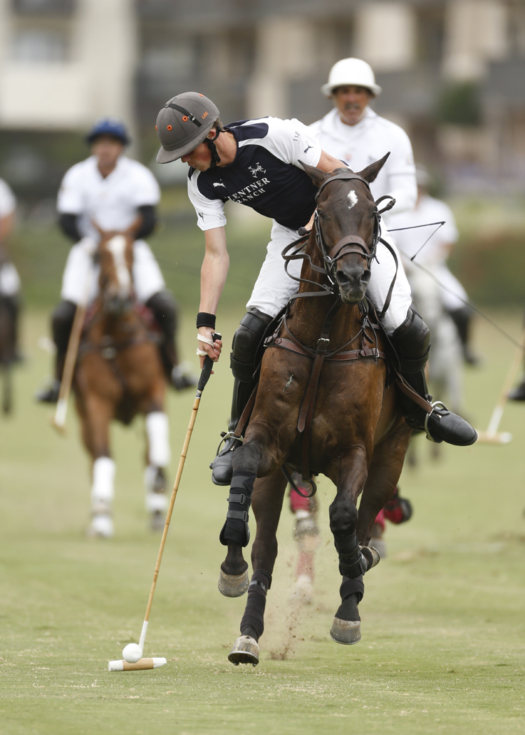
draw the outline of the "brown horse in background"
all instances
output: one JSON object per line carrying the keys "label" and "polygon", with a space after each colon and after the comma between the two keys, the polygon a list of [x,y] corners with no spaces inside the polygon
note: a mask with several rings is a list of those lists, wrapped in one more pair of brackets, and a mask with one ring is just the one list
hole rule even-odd
{"label": "brown horse in background", "polygon": [[393,494],[400,475],[411,432],[398,407],[395,386],[388,386],[384,335],[377,326],[374,311],[366,307],[365,293],[370,277],[370,266],[379,233],[379,215],[368,185],[374,180],[387,157],[356,174],[344,168],[327,174],[306,165],[305,170],[319,188],[315,225],[305,246],[300,289],[264,355],[254,409],[242,444],[234,453],[228,516],[220,538],[229,550],[221,568],[220,591],[229,596],[238,596],[248,589],[247,565],[241,550],[249,541],[248,512],[253,487],[253,508],[258,528],[252,550],[253,573],[239,637],[228,659],[233,663],[258,663],[258,640],[263,631],[266,593],[269,588],[277,552],[276,536],[287,480],[280,468],[325,475],[334,483],[338,491],[330,509],[330,524],[339,558],[341,604],[337,610],[330,633],[335,642],[351,644],[361,639],[358,605],[364,593],[363,574],[380,560],[376,550],[367,546],[374,519]]}
{"label": "brown horse in background", "polygon": [[98,261],[100,270],[98,296],[89,310],[80,344],[74,383],[76,406],[81,422],[83,442],[93,461],[93,478],[91,494],[92,517],[89,535],[107,537],[113,535],[112,506],[115,464],[110,455],[109,426],[113,419],[128,425],[138,413],[145,416],[147,444],[145,479],[146,506],[151,515],[152,527],[160,530],[163,526],[166,506],[164,469],[169,462],[169,445],[168,420],[164,409],[166,388],[166,379],[155,335],[147,324],[134,298],[132,275],[134,234],[138,221],[124,233],[99,231]]}

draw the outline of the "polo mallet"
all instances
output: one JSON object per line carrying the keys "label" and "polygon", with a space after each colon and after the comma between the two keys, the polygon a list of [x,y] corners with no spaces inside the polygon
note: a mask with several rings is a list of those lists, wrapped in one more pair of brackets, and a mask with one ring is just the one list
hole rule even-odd
{"label": "polo mallet", "polygon": [[62,379],[55,413],[51,421],[52,426],[61,434],[64,435],[68,401],[72,385],[73,377],[86,310],[91,284],[91,274],[88,272],[85,288],[84,298],[77,304],[73,323],[67,349]]}
{"label": "polo mallet", "polygon": [[498,400],[494,409],[488,426],[487,431],[478,432],[478,442],[494,444],[506,444],[512,441],[512,434],[508,432],[497,432],[510,391],[517,377],[523,357],[525,345],[525,330],[522,335],[521,344],[516,350],[508,372],[503,384]]}
{"label": "polo mallet", "polygon": [[[108,661],[108,671],[132,671],[159,668],[167,663],[166,658],[142,658],[151,609],[161,562],[174,506],[187,454],[203,391],[210,377],[213,366],[213,362],[210,357],[206,357],[198,383],[197,391],[178,466],[160,545],[154,572],[153,579],[141,632],[139,644],[128,644],[123,651],[124,657],[128,648],[127,658],[131,661],[123,660]],[[212,335],[213,341],[221,339],[221,334],[216,332]]]}

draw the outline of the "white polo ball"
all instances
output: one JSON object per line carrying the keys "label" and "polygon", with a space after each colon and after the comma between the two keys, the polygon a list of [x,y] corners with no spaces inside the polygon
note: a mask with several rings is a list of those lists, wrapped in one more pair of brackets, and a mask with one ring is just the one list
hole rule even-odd
{"label": "white polo ball", "polygon": [[134,643],[130,643],[124,647],[122,653],[123,659],[129,663],[136,663],[142,656],[142,650],[139,645]]}

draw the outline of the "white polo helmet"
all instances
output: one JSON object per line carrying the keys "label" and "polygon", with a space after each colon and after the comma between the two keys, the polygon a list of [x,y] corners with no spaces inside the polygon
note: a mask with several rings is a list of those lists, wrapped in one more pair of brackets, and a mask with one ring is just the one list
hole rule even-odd
{"label": "white polo helmet", "polygon": [[328,82],[320,88],[322,92],[326,97],[331,97],[333,90],[338,87],[350,85],[361,86],[367,88],[376,96],[380,94],[382,90],[375,82],[374,72],[369,64],[361,59],[353,58],[339,60],[330,70]]}

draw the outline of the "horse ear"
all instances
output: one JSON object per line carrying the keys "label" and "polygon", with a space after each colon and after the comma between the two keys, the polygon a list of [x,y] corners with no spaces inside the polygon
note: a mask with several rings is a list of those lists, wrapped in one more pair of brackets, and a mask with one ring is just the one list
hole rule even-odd
{"label": "horse ear", "polygon": [[319,188],[325,180],[327,178],[331,175],[315,167],[309,165],[301,161],[299,162],[303,167],[308,176],[310,177],[316,187],[317,186]]}
{"label": "horse ear", "polygon": [[365,179],[368,183],[372,183],[376,178],[385,163],[390,155],[389,151],[383,158],[371,164],[361,171],[358,175]]}

